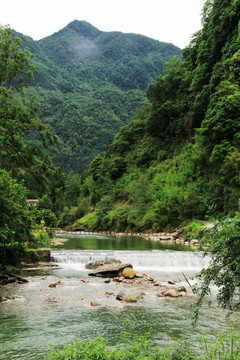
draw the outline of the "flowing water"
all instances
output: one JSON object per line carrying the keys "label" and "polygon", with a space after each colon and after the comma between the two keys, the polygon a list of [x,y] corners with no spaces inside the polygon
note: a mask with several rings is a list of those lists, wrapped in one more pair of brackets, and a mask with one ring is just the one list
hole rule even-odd
{"label": "flowing water", "polygon": [[[191,285],[196,281],[194,275],[209,263],[209,257],[203,258],[201,252],[191,251],[190,247],[184,247],[173,243],[153,242],[138,238],[128,237],[82,236],[69,236],[69,240],[51,251],[53,261],[62,267],[58,270],[38,271],[28,276],[29,283],[22,285],[10,285],[1,290],[3,296],[12,295],[16,298],[0,304],[0,360],[25,359],[43,359],[46,354],[48,344],[52,343],[57,346],[69,344],[74,338],[95,340],[99,335],[106,339],[108,343],[114,345],[121,342],[121,331],[128,329],[126,320],[130,320],[133,327],[138,334],[142,334],[152,328],[153,339],[163,347],[170,346],[174,340],[183,337],[195,344],[201,332],[209,334],[222,330],[226,327],[226,313],[215,306],[209,307],[204,303],[199,322],[196,327],[192,327],[191,320],[193,313],[192,305],[196,299],[185,280],[183,273],[190,279]],[[123,304],[115,299],[116,294],[122,290],[126,285],[113,282],[105,283],[103,278],[88,277],[89,270],[85,269],[85,264],[91,261],[103,260],[108,258],[115,258],[124,263],[131,263],[134,269],[152,275],[156,280],[166,284],[169,280],[173,280],[179,285],[183,285],[189,289],[189,296],[182,298],[160,298],[156,296],[159,291],[154,287],[144,289],[144,298],[133,304]],[[60,280],[61,284],[53,289],[47,285]],[[97,301],[102,305],[98,307],[90,307],[91,301]],[[103,291],[113,291],[115,295],[104,296]],[[91,283],[82,283],[83,278],[88,278]],[[127,290],[132,290],[129,284]]]}

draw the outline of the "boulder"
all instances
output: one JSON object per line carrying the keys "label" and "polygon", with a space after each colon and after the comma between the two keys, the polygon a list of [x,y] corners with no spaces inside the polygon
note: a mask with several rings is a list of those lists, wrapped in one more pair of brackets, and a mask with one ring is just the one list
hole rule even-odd
{"label": "boulder", "polygon": [[177,290],[176,288],[177,292],[181,293],[179,292],[187,292],[186,288],[183,286],[179,286],[178,288],[177,286]]}
{"label": "boulder", "polygon": [[127,294],[129,295],[125,295],[123,298],[123,301],[131,303],[132,302],[137,302],[137,299],[135,295]]}
{"label": "boulder", "polygon": [[109,277],[113,278],[117,276],[121,276],[124,269],[128,267],[132,268],[132,266],[131,264],[113,263],[114,264],[104,265],[99,267],[95,269],[90,273],[89,274],[90,276]]}
{"label": "boulder", "polygon": [[58,285],[61,285],[62,284],[61,280],[59,280],[55,283],[52,283],[48,285],[48,287],[53,288],[54,288]]}
{"label": "boulder", "polygon": [[143,278],[144,277],[144,273],[138,272],[135,274],[135,277],[139,278]]}
{"label": "boulder", "polygon": [[93,262],[91,262],[85,265],[85,268],[90,269],[96,269],[101,266],[109,265],[113,264],[117,264],[121,263],[120,260],[112,259],[107,259],[105,260]]}
{"label": "boulder", "polygon": [[28,280],[18,275],[9,272],[7,273],[0,273],[0,285],[4,285],[16,282],[18,281],[20,283],[27,283],[28,281]]}
{"label": "boulder", "polygon": [[125,267],[122,273],[123,277],[132,279],[133,278],[134,278],[136,274],[135,271],[131,268],[130,267],[126,267],[126,269]]}
{"label": "boulder", "polygon": [[102,294],[105,295],[114,295],[114,292],[110,291],[103,291]]}
{"label": "boulder", "polygon": [[116,299],[117,300],[121,301],[121,299],[122,301],[125,295],[126,294],[122,291],[121,290],[119,294],[117,294]]}
{"label": "boulder", "polygon": [[148,275],[147,276],[147,280],[149,281],[153,281],[154,280],[152,276]]}
{"label": "boulder", "polygon": [[91,282],[87,279],[82,279],[80,280],[84,283],[89,283]]}
{"label": "boulder", "polygon": [[58,285],[55,283],[51,283],[53,284],[49,284],[48,287],[53,288],[54,288]]}
{"label": "boulder", "polygon": [[138,302],[136,301],[143,298],[143,296],[141,292],[137,293],[134,293],[128,294],[123,297],[123,301],[128,302]]}
{"label": "boulder", "polygon": [[162,295],[166,296],[164,297],[179,297],[179,293],[174,289],[170,289]]}
{"label": "boulder", "polygon": [[91,306],[101,306],[101,304],[99,304],[99,303],[95,301],[91,301]]}
{"label": "boulder", "polygon": [[21,276],[14,274],[11,275],[14,277],[19,281],[23,283],[28,283],[28,280],[25,278],[24,278]]}

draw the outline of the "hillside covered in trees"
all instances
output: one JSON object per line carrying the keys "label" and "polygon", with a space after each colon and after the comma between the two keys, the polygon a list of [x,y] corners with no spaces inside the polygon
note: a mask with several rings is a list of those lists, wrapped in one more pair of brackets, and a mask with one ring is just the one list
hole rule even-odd
{"label": "hillside covered in trees", "polygon": [[174,56],[181,57],[181,50],[174,45],[160,42],[141,35],[119,33],[121,32],[102,32],[87,22],[81,21],[74,21],[60,31],[39,41],[35,41],[29,37],[16,33],[22,40],[22,48],[28,47],[29,51],[35,55],[32,62],[39,68],[28,91],[30,95],[36,94],[40,107],[40,118],[45,124],[50,124],[59,138],[56,149],[51,151],[53,162],[64,170],[80,172],[86,169],[95,156],[103,153],[109,143],[122,126],[128,124],[136,109],[147,103],[145,92],[149,83],[155,80],[156,76],[163,72],[163,64]]}
{"label": "hillside covered in trees", "polygon": [[[82,179],[78,204],[75,214],[72,208],[72,221],[75,215],[74,228],[107,229],[123,230],[130,229],[136,230],[151,229],[160,230],[169,225],[175,226],[187,219],[196,218],[206,219],[212,216],[233,215],[238,209],[238,200],[240,196],[240,88],[240,35],[239,31],[240,9],[240,1],[218,0],[210,0],[205,3],[203,11],[203,29],[194,35],[190,45],[183,50],[184,62],[173,59],[164,66],[164,75],[159,75],[155,81],[149,85],[147,92],[148,105],[139,110],[130,123],[122,128],[104,156],[97,156],[92,162],[88,172]],[[67,223],[62,216],[62,225]]]}
{"label": "hillside covered in trees", "polygon": [[[194,218],[204,219],[235,214],[239,209],[240,190],[239,185],[240,155],[239,143],[240,105],[239,74],[240,54],[239,20],[240,1],[230,2],[206,1],[203,11],[203,29],[194,35],[190,45],[183,50],[184,62],[174,57],[164,64],[162,72],[148,87],[146,94],[147,100],[144,106],[138,109],[128,125],[123,126],[113,142],[109,144],[104,156],[89,140],[89,149],[94,153],[99,152],[86,172],[65,175],[62,170],[52,168],[43,150],[40,160],[31,143],[33,130],[30,125],[26,145],[22,138],[20,151],[28,152],[29,158],[19,156],[19,148],[2,147],[1,168],[13,171],[12,175],[19,180],[23,178],[30,198],[39,198],[37,220],[43,219],[49,225],[70,226],[75,229],[154,230],[158,231],[170,226],[174,227],[186,220]],[[67,53],[60,45],[68,32],[77,26],[83,34],[85,29],[96,41],[114,35],[110,33],[103,33],[85,23],[72,22],[67,28],[49,38],[36,42],[24,36],[22,46],[28,46],[31,51],[36,53],[35,64],[39,64],[38,81],[39,86],[27,86],[25,95],[36,94],[40,95],[41,115],[48,109],[48,115],[45,119],[46,125],[37,125],[36,132],[45,131],[34,145],[44,144],[50,135],[48,125],[51,124],[62,140],[54,154],[55,160],[66,162],[68,169],[76,170],[71,161],[78,165],[78,169],[82,168],[77,160],[82,159],[84,148],[81,142],[82,111],[91,104],[88,95],[84,95],[85,102],[76,102],[74,106],[67,107],[66,95],[79,100],[81,86],[84,90],[89,86],[79,80],[74,91],[61,91],[57,88],[64,78],[65,68],[58,67],[58,62],[63,62]],[[81,51],[75,60],[74,55],[70,56],[73,79],[66,77],[69,86],[79,79],[74,73],[97,60],[83,61],[83,56],[97,56],[103,69],[107,54],[114,57],[114,52],[105,49],[105,55],[94,50],[90,53]],[[63,102],[58,96],[51,104],[42,97],[61,93]],[[121,96],[113,97],[113,82],[108,94],[116,106]],[[31,111],[28,116],[37,111],[37,104],[30,98],[29,103]],[[106,96],[109,81],[107,86],[97,87],[93,98],[96,102],[96,95],[100,88]],[[33,155],[35,160],[31,165],[31,173],[25,170],[28,161]],[[93,95],[93,81],[89,80],[90,84],[87,93]],[[140,91],[143,95],[143,89],[133,90],[129,88],[124,94],[129,101],[128,91]],[[112,105],[106,101],[100,110],[106,109],[105,104],[112,112]],[[95,132],[94,121],[89,120],[89,129]],[[40,82],[46,83],[49,78],[49,90],[44,89]],[[73,110],[77,118],[69,116],[69,109]],[[105,129],[111,131],[115,127],[109,123]],[[22,128],[22,135],[26,141],[25,133],[28,128]],[[136,43],[135,35],[126,35]],[[71,142],[75,144],[71,151],[69,147]],[[153,41],[140,36],[140,40]],[[24,111],[20,114],[27,121]],[[96,136],[100,136],[101,132],[99,127]],[[4,89],[2,100],[6,102]],[[126,36],[116,32],[117,37]],[[110,70],[104,74],[110,76]],[[120,85],[116,91],[121,92]],[[17,116],[13,110],[12,117]],[[121,46],[118,61],[121,56]]]}

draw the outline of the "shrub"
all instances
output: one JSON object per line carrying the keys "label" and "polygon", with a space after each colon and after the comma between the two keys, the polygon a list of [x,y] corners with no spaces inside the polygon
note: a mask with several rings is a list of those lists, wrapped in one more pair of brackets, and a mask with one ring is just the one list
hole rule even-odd
{"label": "shrub", "polygon": [[123,340],[125,344],[122,347],[118,346],[114,348],[108,347],[103,339],[99,338],[95,341],[79,341],[75,339],[70,346],[64,346],[62,349],[58,350],[53,347],[49,352],[47,360],[125,360],[179,360],[194,360],[186,344],[184,343],[179,343],[170,349],[160,350],[155,346],[154,347],[150,338],[150,333],[146,333],[145,335],[141,336],[127,332],[123,333]]}
{"label": "shrub", "polygon": [[50,247],[51,243],[51,239],[49,235],[50,234],[44,233],[36,233],[34,234],[35,240],[35,241],[37,248],[46,248]]}
{"label": "shrub", "polygon": [[207,269],[203,269],[200,273],[200,277],[204,280],[197,289],[200,294],[196,310],[196,317],[197,317],[203,298],[210,293],[212,283],[213,284],[218,287],[219,291],[217,297],[219,305],[230,310],[240,310],[240,268],[239,264],[240,254],[240,216],[238,215],[233,218],[218,222],[209,234],[211,245],[210,250],[212,257],[211,263]]}
{"label": "shrub", "polygon": [[188,344],[184,341],[177,341],[171,348],[165,349],[160,349],[151,342],[151,332],[147,332],[142,336],[137,335],[134,331],[132,332],[127,331],[122,333],[122,339],[123,345],[115,347],[108,347],[106,343],[103,339],[99,338],[95,341],[79,341],[75,339],[70,346],[65,346],[61,349],[51,348],[46,359],[47,360],[132,360],[216,360],[238,360],[240,357],[240,332],[236,325],[232,324],[226,334],[218,334],[212,343],[209,341],[208,337],[203,335],[199,340],[200,341],[198,353],[193,353]]}

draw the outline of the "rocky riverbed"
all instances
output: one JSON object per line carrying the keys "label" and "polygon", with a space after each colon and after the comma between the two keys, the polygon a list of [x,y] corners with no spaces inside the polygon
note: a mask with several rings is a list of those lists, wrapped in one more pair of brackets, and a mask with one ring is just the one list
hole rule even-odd
{"label": "rocky riverbed", "polygon": [[[121,308],[126,304],[139,302],[146,297],[150,296],[155,296],[161,298],[181,298],[189,295],[193,295],[192,291],[189,286],[188,291],[185,286],[179,284],[172,280],[166,282],[155,279],[150,275],[143,272],[135,272],[131,264],[122,264],[119,260],[111,259],[103,261],[99,261],[87,264],[86,268],[91,270],[87,277],[79,279],[79,287],[85,287],[82,292],[88,295],[80,299],[84,306],[107,306]],[[60,279],[49,284],[48,288],[55,289],[62,286],[64,284]],[[57,297],[53,294],[47,301],[56,303],[63,301]],[[92,287],[96,282],[95,278],[98,278],[97,282],[99,286],[100,291],[96,293],[96,287]],[[89,302],[83,302],[87,300]]]}
{"label": "rocky riverbed", "polygon": [[17,275],[12,276],[0,275],[0,282],[2,281],[0,289],[0,302],[12,300],[17,296],[18,290],[18,284],[26,284],[30,281],[30,287],[34,286],[34,292],[38,293],[38,300],[50,303],[64,303],[75,300],[84,306],[103,306],[120,308],[127,304],[140,303],[144,300],[148,302],[148,298],[154,297],[163,298],[182,298],[193,294],[190,287],[187,288],[177,281],[171,279],[163,281],[159,279],[155,279],[149,274],[142,272],[137,272],[133,269],[131,264],[122,264],[119,260],[111,259],[103,261],[99,261],[87,264],[86,268],[90,270],[87,276],[79,279],[63,279],[53,276],[29,276],[29,270],[41,272],[56,268],[56,264],[39,264],[33,268],[26,268],[23,272],[28,278]]}

